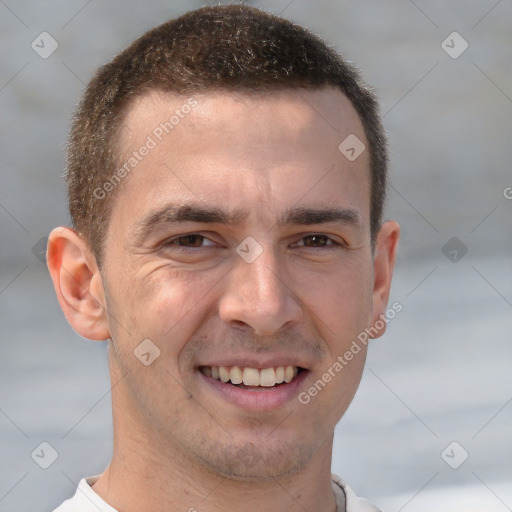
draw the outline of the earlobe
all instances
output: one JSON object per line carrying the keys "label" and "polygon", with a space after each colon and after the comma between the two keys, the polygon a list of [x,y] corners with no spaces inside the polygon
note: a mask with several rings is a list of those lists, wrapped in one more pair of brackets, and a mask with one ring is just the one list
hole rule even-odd
{"label": "earlobe", "polygon": [[383,335],[386,329],[385,315],[388,302],[393,271],[394,268],[400,233],[400,226],[394,221],[386,221],[382,226],[378,234],[376,244],[374,258],[374,278],[373,299],[372,322],[372,332],[376,333],[371,338],[377,338]]}
{"label": "earlobe", "polygon": [[47,253],[47,263],[59,303],[68,321],[77,333],[86,338],[93,340],[104,340],[110,337],[108,325],[108,319],[101,275],[94,256],[87,243],[75,230],[65,227],[54,228],[49,237]]}

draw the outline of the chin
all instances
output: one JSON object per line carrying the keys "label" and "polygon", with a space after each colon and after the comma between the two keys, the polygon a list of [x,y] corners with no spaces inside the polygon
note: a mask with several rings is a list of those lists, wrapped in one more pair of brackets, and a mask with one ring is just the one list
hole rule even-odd
{"label": "chin", "polygon": [[202,463],[208,470],[228,479],[244,482],[256,481],[265,482],[270,482],[301,472],[312,458],[313,450],[309,450],[302,444],[286,444],[279,446],[265,446],[261,443],[253,443],[248,441],[237,444],[233,442],[228,446],[216,446],[214,450],[207,453],[202,453],[199,457]]}

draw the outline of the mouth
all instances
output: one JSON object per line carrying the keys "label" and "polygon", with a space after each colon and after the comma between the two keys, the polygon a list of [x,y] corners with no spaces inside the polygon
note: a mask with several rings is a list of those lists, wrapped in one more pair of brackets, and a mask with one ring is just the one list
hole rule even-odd
{"label": "mouth", "polygon": [[260,369],[251,367],[244,367],[234,366],[230,367],[222,366],[200,366],[198,370],[206,376],[220,381],[224,383],[228,383],[241,389],[258,390],[257,388],[274,388],[281,385],[291,383],[299,374],[305,370],[299,367],[289,365],[285,366],[281,366],[264,368]]}
{"label": "mouth", "polygon": [[280,410],[287,403],[290,407],[297,403],[296,397],[310,372],[310,370],[297,366],[289,365],[271,366],[260,368],[252,366],[211,366],[203,365],[198,367],[198,373],[209,393],[213,393],[212,397],[213,401],[220,399],[240,409],[256,411],[263,411]]}

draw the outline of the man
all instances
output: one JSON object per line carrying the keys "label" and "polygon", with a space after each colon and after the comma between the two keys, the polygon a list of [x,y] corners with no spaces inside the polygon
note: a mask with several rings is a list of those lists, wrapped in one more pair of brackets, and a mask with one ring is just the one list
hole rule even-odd
{"label": "man", "polygon": [[91,512],[264,510],[332,512],[377,511],[330,471],[334,428],[353,399],[363,370],[368,338],[382,335],[399,231],[397,223],[381,221],[386,179],[386,144],[374,98],[353,69],[314,35],[287,21],[247,6],[216,6],[193,11],[145,34],[98,72],[87,88],[75,116],[68,147],[69,206],[75,228],[56,228],[49,238],[48,263],[59,301],[68,320],[80,335],[93,340],[108,340],[114,426],[114,448],[111,463],[101,475],[82,480],[74,497],[60,506],[57,512]]}

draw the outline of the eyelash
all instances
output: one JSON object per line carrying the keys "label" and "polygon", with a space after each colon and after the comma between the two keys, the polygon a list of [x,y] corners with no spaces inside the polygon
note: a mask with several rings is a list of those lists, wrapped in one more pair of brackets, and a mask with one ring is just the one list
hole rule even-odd
{"label": "eyelash", "polygon": [[[296,243],[292,245],[300,247],[304,247],[308,248],[319,249],[334,248],[342,245],[332,238],[327,235],[323,234],[314,233],[302,236],[298,241],[303,243],[299,245]],[[314,237],[325,239],[325,245],[317,246],[307,246],[304,242],[305,239],[310,238],[316,238]]]}
{"label": "eyelash", "polygon": [[[204,235],[193,233],[182,235],[169,240],[163,243],[164,247],[172,246],[181,248],[185,250],[190,249],[199,249],[207,247],[211,247],[217,244]],[[296,242],[291,246],[313,249],[333,249],[337,247],[342,247],[347,245],[339,242],[327,235],[319,233],[309,233],[311,234],[303,235],[299,240],[300,244]],[[191,238],[194,237],[201,238],[203,243],[208,240],[211,244],[206,245],[194,246],[180,245],[179,241],[187,238]],[[307,246],[304,242],[305,239],[316,237],[325,239],[325,245],[315,246]]]}
{"label": "eyelash", "polygon": [[191,247],[177,243],[179,241],[184,239],[193,237],[197,238],[201,238],[203,242],[206,241],[212,242],[207,247],[212,246],[217,244],[204,235],[193,233],[190,234],[182,235],[167,241],[163,243],[164,246],[176,246],[188,249],[193,248],[202,248],[206,246],[202,245],[198,247]]}

